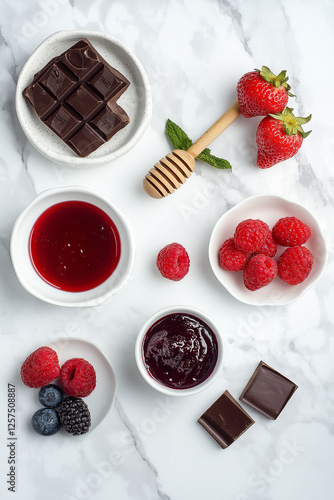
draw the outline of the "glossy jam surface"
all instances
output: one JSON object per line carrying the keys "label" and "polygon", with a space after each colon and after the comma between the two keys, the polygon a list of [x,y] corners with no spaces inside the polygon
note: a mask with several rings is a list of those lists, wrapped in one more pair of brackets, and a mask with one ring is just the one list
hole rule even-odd
{"label": "glossy jam surface", "polygon": [[49,284],[61,290],[72,292],[83,292],[102,284],[115,270],[120,258],[121,246],[119,233],[113,221],[103,210],[92,204],[81,201],[67,201],[53,205],[41,214],[35,223],[30,234],[29,245],[30,257],[36,271]]}
{"label": "glossy jam surface", "polygon": [[213,370],[216,364],[218,355],[218,346],[216,336],[209,326],[202,320],[192,315],[183,313],[172,313],[160,319],[152,325],[145,335],[143,343],[143,357],[146,368],[153,378],[167,387],[179,389],[185,389],[194,387],[206,380]]}

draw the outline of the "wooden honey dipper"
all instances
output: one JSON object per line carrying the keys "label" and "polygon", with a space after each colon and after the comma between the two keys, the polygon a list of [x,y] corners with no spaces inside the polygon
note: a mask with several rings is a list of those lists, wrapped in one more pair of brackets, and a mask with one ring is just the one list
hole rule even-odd
{"label": "wooden honey dipper", "polygon": [[237,100],[193,145],[186,151],[177,149],[168,154],[157,163],[153,167],[144,178],[143,185],[145,192],[150,196],[157,199],[163,198],[172,193],[182,185],[195,169],[195,158],[233,122],[240,114],[240,108]]}

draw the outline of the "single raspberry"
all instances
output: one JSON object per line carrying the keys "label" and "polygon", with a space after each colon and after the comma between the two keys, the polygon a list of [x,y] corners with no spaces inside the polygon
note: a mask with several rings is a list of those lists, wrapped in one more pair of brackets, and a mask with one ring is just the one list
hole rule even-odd
{"label": "single raspberry", "polygon": [[163,277],[175,281],[179,281],[188,273],[190,264],[190,260],[187,252],[183,246],[179,244],[174,242],[164,247],[159,253],[156,262],[158,268]]}
{"label": "single raspberry", "polygon": [[47,385],[59,376],[59,372],[60,370],[58,357],[56,352],[48,346],[42,346],[28,356],[28,357],[23,363],[21,367],[21,377],[24,384],[32,388],[39,388]]}
{"label": "single raspberry", "polygon": [[64,389],[68,395],[76,397],[86,397],[96,388],[96,373],[94,367],[89,362],[82,358],[72,358],[63,364],[60,370],[60,379]]}
{"label": "single raspberry", "polygon": [[286,217],[278,220],[273,228],[272,232],[274,240],[280,245],[285,246],[291,247],[297,245],[302,245],[308,240],[311,235],[311,231],[307,224],[304,223],[295,217]]}
{"label": "single raspberry", "polygon": [[269,231],[264,243],[260,249],[256,252],[254,253],[258,254],[262,254],[266,255],[270,257],[274,257],[276,255],[277,249],[277,244],[274,240],[271,232]]}
{"label": "single raspberry", "polygon": [[234,244],[234,238],[229,238],[224,242],[219,251],[219,265],[224,269],[228,271],[241,271],[246,265],[248,260],[249,254],[241,251],[236,248]]}
{"label": "single raspberry", "polygon": [[243,271],[243,277],[244,283],[247,289],[254,291],[259,289],[271,283],[277,274],[277,266],[276,261],[272,258],[262,254],[259,254],[252,257],[248,262],[246,266]]}
{"label": "single raspberry", "polygon": [[264,243],[270,231],[268,225],[261,220],[257,219],[246,219],[238,224],[235,231],[234,236],[234,243],[237,249],[249,253],[255,252],[259,250]]}
{"label": "single raspberry", "polygon": [[314,258],[310,250],[302,246],[295,246],[286,249],[279,258],[277,263],[278,267],[278,277],[285,282],[291,285],[296,285],[304,281],[310,274],[312,267]]}

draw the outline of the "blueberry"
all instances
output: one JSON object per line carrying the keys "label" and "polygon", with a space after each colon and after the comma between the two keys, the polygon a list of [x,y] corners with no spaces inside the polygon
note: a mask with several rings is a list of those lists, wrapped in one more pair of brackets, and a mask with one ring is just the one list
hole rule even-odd
{"label": "blueberry", "polygon": [[32,417],[32,425],[34,429],[37,433],[41,435],[46,436],[52,435],[58,432],[61,426],[57,411],[53,409],[49,408],[42,408],[37,410]]}
{"label": "blueberry", "polygon": [[62,401],[63,397],[63,392],[61,388],[53,384],[49,384],[41,388],[38,395],[39,400],[42,405],[48,408],[54,408],[59,405]]}

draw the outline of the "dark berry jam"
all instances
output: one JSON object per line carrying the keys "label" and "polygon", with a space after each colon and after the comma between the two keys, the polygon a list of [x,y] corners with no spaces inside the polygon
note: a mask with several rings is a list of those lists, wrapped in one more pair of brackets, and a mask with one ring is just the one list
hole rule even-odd
{"label": "dark berry jam", "polygon": [[216,364],[218,355],[218,346],[216,336],[209,326],[202,320],[192,315],[183,313],[173,313],[160,319],[152,325],[145,335],[143,345],[143,355],[146,368],[153,378],[167,387],[178,389],[185,389],[195,387],[207,379],[212,372]]}
{"label": "dark berry jam", "polygon": [[67,201],[53,205],[41,214],[35,223],[30,234],[29,245],[30,257],[36,271],[49,284],[61,290],[72,292],[83,292],[96,287],[109,278],[116,268],[120,258],[121,248],[119,233],[113,221],[104,211],[92,204],[81,201]]}

